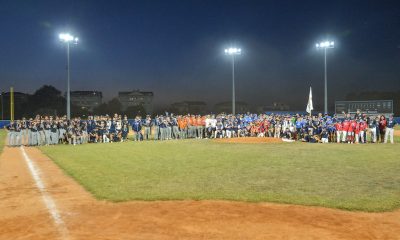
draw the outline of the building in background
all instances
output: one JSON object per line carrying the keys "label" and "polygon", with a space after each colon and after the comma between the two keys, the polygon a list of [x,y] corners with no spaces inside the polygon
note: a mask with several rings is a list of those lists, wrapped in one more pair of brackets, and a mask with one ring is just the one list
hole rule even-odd
{"label": "building in background", "polygon": [[71,104],[72,104],[81,108],[89,111],[92,112],[94,108],[98,107],[102,102],[102,92],[98,91],[71,91],[70,95],[71,99]]}
{"label": "building in background", "polygon": [[181,102],[173,103],[171,106],[171,111],[176,114],[205,114],[206,112],[206,103],[201,101],[185,101]]}
{"label": "building in background", "polygon": [[153,112],[153,100],[154,96],[153,92],[147,92],[138,90],[135,90],[131,91],[127,91],[119,92],[118,95],[118,99],[120,102],[122,107],[122,111],[126,111],[129,107],[134,107],[143,106],[143,107],[146,112],[146,114],[152,114]]}
{"label": "building in background", "polygon": [[[214,108],[216,113],[223,113],[221,112],[228,113],[232,113],[232,102],[220,102],[222,103],[217,103]],[[235,103],[235,107],[236,113],[245,113],[250,111],[250,109],[249,105],[245,102],[240,101],[236,101]]]}

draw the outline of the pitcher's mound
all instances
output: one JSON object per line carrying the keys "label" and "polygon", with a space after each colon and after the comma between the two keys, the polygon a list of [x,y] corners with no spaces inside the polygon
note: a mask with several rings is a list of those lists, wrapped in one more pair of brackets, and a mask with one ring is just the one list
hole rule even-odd
{"label": "pitcher's mound", "polygon": [[243,137],[241,138],[228,138],[216,139],[213,141],[224,143],[280,143],[283,141],[279,138],[263,137]]}

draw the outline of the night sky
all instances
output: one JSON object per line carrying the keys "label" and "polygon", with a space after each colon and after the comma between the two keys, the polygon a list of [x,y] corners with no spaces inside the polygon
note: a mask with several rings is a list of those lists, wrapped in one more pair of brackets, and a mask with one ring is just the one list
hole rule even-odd
{"label": "night sky", "polygon": [[71,90],[102,90],[106,101],[116,96],[118,92],[136,89],[155,92],[155,105],[166,105],[176,101],[193,100],[205,101],[210,105],[231,99],[231,59],[224,55],[224,48],[234,46],[242,48],[243,54],[236,60],[236,99],[255,105],[268,105],[275,101],[287,103],[293,108],[306,108],[309,86],[313,87],[314,105],[323,105],[323,52],[315,50],[315,43],[327,39],[334,40],[337,48],[328,50],[328,71],[329,101],[342,100],[347,92],[370,90],[400,90],[400,3],[396,1],[233,1],[174,1],[170,0],[156,1],[38,1],[0,0],[0,90],[5,91],[12,85],[18,91],[31,93],[44,84],[53,85],[62,91],[66,91],[66,48],[58,39],[59,32],[68,31],[80,38],[79,44],[71,49]]}

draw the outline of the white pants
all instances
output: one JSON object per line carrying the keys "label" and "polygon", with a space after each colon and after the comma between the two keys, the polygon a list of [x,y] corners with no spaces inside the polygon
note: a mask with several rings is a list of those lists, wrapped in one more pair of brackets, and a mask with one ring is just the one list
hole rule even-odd
{"label": "white pants", "polygon": [[371,135],[371,139],[373,143],[375,143],[377,139],[376,140],[377,137],[376,132],[376,128],[369,128],[369,131]]}
{"label": "white pants", "polygon": [[393,139],[394,133],[394,129],[392,128],[386,128],[385,135],[384,143],[387,143],[388,137],[390,137],[390,141],[393,145],[394,141]]}
{"label": "white pants", "polygon": [[329,143],[328,138],[321,138],[322,143],[328,143],[328,141]]}
{"label": "white pants", "polygon": [[105,133],[104,135],[103,133],[103,143],[108,143],[110,140]]}
{"label": "white pants", "polygon": [[276,128],[275,131],[274,137],[276,138],[280,138],[280,128]]}
{"label": "white pants", "polygon": [[226,136],[227,138],[231,138],[232,134],[232,131],[228,130],[226,130]]}
{"label": "white pants", "polygon": [[340,143],[341,139],[341,135],[343,131],[336,131],[337,144],[338,143]]}
{"label": "white pants", "polygon": [[346,142],[347,138],[346,140],[347,136],[347,131],[342,131],[342,142]]}
{"label": "white pants", "polygon": [[360,133],[361,143],[363,143],[365,142],[364,135],[364,131],[360,131],[359,135]]}

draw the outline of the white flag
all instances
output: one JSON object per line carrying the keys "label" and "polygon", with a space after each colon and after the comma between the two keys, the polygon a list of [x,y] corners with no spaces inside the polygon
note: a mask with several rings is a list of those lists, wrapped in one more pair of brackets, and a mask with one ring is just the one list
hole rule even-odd
{"label": "white flag", "polygon": [[306,110],[307,112],[307,113],[311,114],[311,112],[313,109],[312,94],[312,90],[310,86],[309,98]]}

